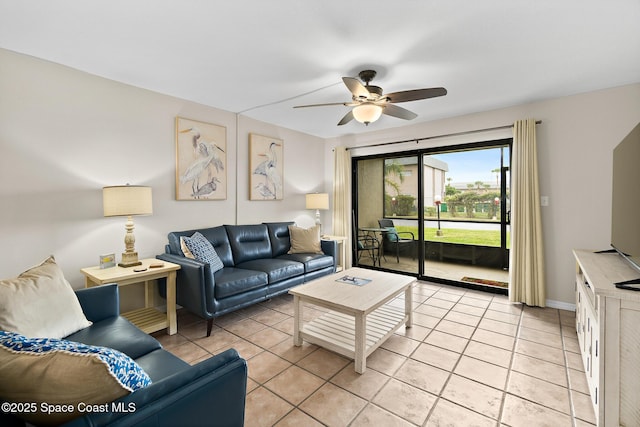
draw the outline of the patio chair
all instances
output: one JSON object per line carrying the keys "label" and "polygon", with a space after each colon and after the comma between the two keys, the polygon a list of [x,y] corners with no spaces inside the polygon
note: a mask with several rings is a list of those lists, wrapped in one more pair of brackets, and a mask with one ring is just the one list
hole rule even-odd
{"label": "patio chair", "polygon": [[385,229],[383,233],[383,246],[390,245],[395,245],[395,249],[397,261],[399,264],[399,254],[401,245],[410,246],[412,257],[412,259],[415,259],[415,236],[413,232],[405,231],[407,232],[397,231],[392,220],[388,219],[379,219],[378,221],[380,228]]}
{"label": "patio chair", "polygon": [[376,266],[376,261],[380,267],[380,243],[374,236],[358,233],[356,241],[357,258],[358,264],[363,254],[371,258],[374,266]]}

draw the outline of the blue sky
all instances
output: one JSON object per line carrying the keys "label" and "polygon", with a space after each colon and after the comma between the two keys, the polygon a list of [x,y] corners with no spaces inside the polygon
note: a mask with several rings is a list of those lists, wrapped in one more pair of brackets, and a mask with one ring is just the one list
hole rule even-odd
{"label": "blue sky", "polygon": [[452,183],[468,182],[473,183],[477,181],[481,181],[487,184],[496,184],[496,174],[490,171],[500,167],[500,148],[492,148],[490,149],[465,151],[439,154],[431,156],[447,163],[450,168],[446,178],[452,178]]}

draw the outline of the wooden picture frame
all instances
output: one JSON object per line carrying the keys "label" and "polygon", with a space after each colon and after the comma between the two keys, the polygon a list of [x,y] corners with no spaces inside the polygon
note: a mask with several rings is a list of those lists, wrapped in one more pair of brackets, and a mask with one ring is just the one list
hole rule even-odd
{"label": "wooden picture frame", "polygon": [[283,155],[284,149],[283,140],[275,138],[251,133],[249,137],[249,200],[283,200],[284,196],[283,192],[284,180],[283,174],[284,168],[284,162]]}
{"label": "wooden picture frame", "polygon": [[176,116],[175,132],[176,150],[176,200],[225,200],[227,196],[227,155],[226,127]]}

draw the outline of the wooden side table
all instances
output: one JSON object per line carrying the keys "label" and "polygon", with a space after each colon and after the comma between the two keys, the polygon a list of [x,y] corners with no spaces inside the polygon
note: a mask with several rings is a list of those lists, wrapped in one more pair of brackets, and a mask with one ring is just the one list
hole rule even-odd
{"label": "wooden side table", "polygon": [[346,244],[345,246],[346,237],[344,236],[328,235],[321,236],[321,240],[335,241],[337,242],[340,254],[339,253],[339,258],[340,264],[336,268],[337,272],[341,271],[347,268],[346,265]]}
{"label": "wooden side table", "polygon": [[[180,269],[180,265],[151,258],[141,260],[142,265],[134,267],[124,268],[118,266],[102,269],[98,266],[94,266],[81,269],[85,277],[85,288],[116,282],[118,286],[124,286],[141,283],[145,283],[145,307],[121,314],[146,333],[150,333],[166,328],[169,335],[174,335],[177,331],[176,304],[176,271]],[[152,281],[166,277],[166,292],[167,310],[166,314],[159,311],[154,308]],[[162,264],[162,267],[150,268],[150,264]],[[147,268],[143,271],[135,272],[133,268],[138,269]]]}

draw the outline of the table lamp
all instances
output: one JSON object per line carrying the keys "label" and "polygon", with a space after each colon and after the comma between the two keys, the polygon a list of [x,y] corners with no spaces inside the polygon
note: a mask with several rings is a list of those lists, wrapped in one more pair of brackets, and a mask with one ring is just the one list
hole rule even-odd
{"label": "table lamp", "polygon": [[315,219],[315,223],[321,228],[320,214],[319,210],[329,210],[329,198],[327,193],[311,193],[306,195],[306,209],[316,209]]}
{"label": "table lamp", "polygon": [[103,209],[105,217],[116,216],[127,216],[127,221],[125,225],[126,232],[124,240],[125,244],[125,252],[123,252],[121,261],[118,265],[122,267],[130,267],[143,264],[138,259],[138,255],[135,249],[134,225],[132,215],[152,215],[152,187],[128,185],[121,186],[108,186],[103,188]]}

